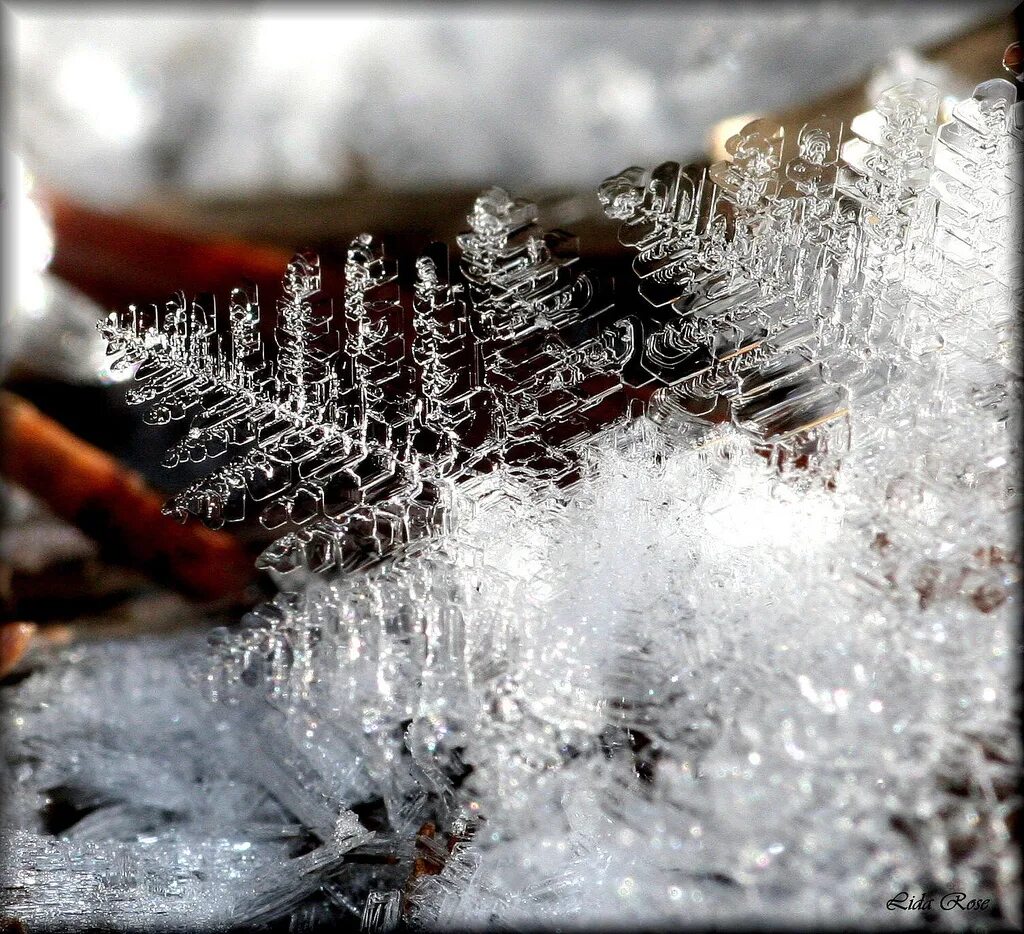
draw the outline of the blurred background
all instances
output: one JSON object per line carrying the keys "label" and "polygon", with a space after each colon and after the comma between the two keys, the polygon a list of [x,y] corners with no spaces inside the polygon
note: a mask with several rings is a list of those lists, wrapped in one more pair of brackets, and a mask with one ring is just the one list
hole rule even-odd
{"label": "blurred background", "polygon": [[[603,178],[631,164],[720,159],[725,139],[754,116],[772,116],[791,124],[827,112],[848,121],[886,87],[913,76],[932,81],[950,101],[968,95],[976,82],[1003,74],[1003,52],[1017,38],[1009,2],[805,3],[411,5],[203,6],[6,3],[3,7],[5,89],[4,179],[5,274],[0,315],[0,375],[6,385],[79,439],[128,462],[158,488],[175,483],[157,464],[166,439],[139,424],[104,361],[94,322],[109,307],[165,299],[173,290],[226,292],[246,275],[271,299],[290,252],[305,246],[320,250],[327,270],[337,267],[350,238],[364,229],[382,237],[401,259],[464,228],[472,198],[493,183],[538,201],[546,226],[567,226],[580,235],[583,257],[618,264],[613,225],[601,216],[594,190]],[[39,582],[55,549],[62,557],[70,613],[80,612],[84,591],[109,591],[116,576],[95,571],[67,585],[67,561],[98,561],[83,537],[71,548],[66,522],[49,538],[38,533],[47,493],[6,494],[16,529],[36,521],[34,536],[0,542],[0,579],[21,580],[22,596],[7,594],[7,617],[26,618],[25,592],[35,593],[34,619],[55,613],[51,580]],[[8,433],[3,464],[8,477],[24,477],[23,437]],[[38,544],[30,573],[19,569]]]}
{"label": "blurred background", "polygon": [[[881,4],[830,2],[770,3],[427,5],[198,6],[7,3],[3,8],[7,78],[6,191],[34,186],[52,245],[30,208],[7,245],[20,248],[16,269],[39,267],[52,251],[52,271],[104,305],[159,298],[174,288],[224,289],[226,279],[200,262],[201,277],[168,240],[133,239],[128,221],[193,241],[211,236],[290,249],[308,245],[331,255],[363,228],[389,239],[399,255],[458,232],[475,192],[496,183],[539,201],[550,225],[572,225],[597,252],[610,247],[611,225],[600,222],[594,190],[603,178],[629,165],[720,156],[725,139],[753,116],[808,117],[826,111],[847,119],[867,108],[877,91],[906,77],[924,77],[953,97],[966,96],[977,81],[999,74],[1002,51],[1014,37],[1010,4],[997,2]],[[10,294],[4,302],[9,341],[3,360],[20,354]],[[112,215],[126,224],[103,224]]]}
{"label": "blurred background", "polygon": [[92,202],[126,204],[169,190],[201,197],[338,191],[359,183],[406,191],[501,182],[510,187],[573,186],[590,189],[619,166],[699,156],[714,125],[725,117],[790,107],[852,83],[901,50],[920,50],[953,37],[1009,9],[1007,3],[877,4],[842,2],[615,5],[329,5],[180,10],[158,4],[136,9],[11,4],[16,137],[28,163],[42,178]]}

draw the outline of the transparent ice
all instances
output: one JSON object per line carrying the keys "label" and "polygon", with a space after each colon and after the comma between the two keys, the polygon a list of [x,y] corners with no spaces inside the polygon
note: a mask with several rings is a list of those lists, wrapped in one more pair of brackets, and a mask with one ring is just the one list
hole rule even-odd
{"label": "transparent ice", "polygon": [[[389,931],[401,919],[426,928],[785,922],[906,926],[920,919],[885,907],[895,893],[963,892],[989,907],[939,916],[950,927],[1020,920],[1020,858],[1010,832],[1018,806],[1019,385],[1014,309],[1020,298],[1019,161],[1024,119],[1011,84],[985,82],[940,126],[936,91],[918,82],[892,89],[849,132],[817,122],[791,136],[765,123],[746,128],[731,146],[732,161],[708,170],[630,169],[602,184],[600,199],[636,253],[637,304],[627,283],[606,303],[598,283],[529,238],[530,209],[494,191],[477,202],[457,278],[431,253],[417,267],[412,394],[380,397],[365,380],[351,424],[332,405],[360,381],[340,367],[379,346],[358,329],[377,270],[358,241],[347,278],[345,348],[332,395],[310,380],[301,413],[278,353],[267,404],[337,431],[359,456],[372,445],[445,491],[445,520],[414,549],[382,549],[360,573],[316,575],[211,636],[206,656],[111,645],[33,675],[15,690],[16,752],[8,783],[20,801],[62,784],[100,807],[55,841],[28,820],[4,892],[27,920],[69,917],[58,884],[94,906],[91,916],[153,927],[155,910],[211,919],[220,910],[260,919],[292,913],[296,930],[361,920],[367,931]],[[550,410],[534,402],[554,396],[582,356],[613,400],[655,391],[647,415],[629,420],[627,403],[580,438],[573,425],[589,394]],[[160,327],[184,354],[164,366],[200,399],[235,358]],[[129,852],[131,902],[87,900],[119,853]],[[176,882],[162,869],[181,854],[209,866],[204,882]],[[156,851],[142,814],[172,801]],[[459,361],[468,324],[487,377]],[[147,332],[112,323],[129,354]],[[253,843],[250,858],[233,857],[222,840]],[[326,440],[297,465],[316,465],[328,462]],[[280,437],[268,435],[268,453],[281,460]],[[474,435],[474,416],[500,412]]]}
{"label": "transparent ice", "polygon": [[116,371],[134,366],[139,385],[128,391],[128,403],[149,405],[147,420],[158,425],[190,418],[186,435],[165,458],[168,466],[235,455],[175,496],[167,510],[182,518],[190,512],[215,527],[256,513],[265,528],[289,530],[261,556],[261,565],[280,572],[358,568],[445,528],[455,481],[474,481],[501,467],[511,476],[525,472],[547,485],[562,489],[579,477],[575,448],[599,427],[623,415],[628,405],[617,373],[632,351],[632,326],[617,313],[606,286],[592,271],[580,270],[571,236],[538,228],[536,207],[495,188],[478,197],[469,219],[471,230],[458,238],[461,257],[456,282],[449,275],[447,249],[437,246],[418,260],[412,309],[401,304],[396,267],[368,233],[355,238],[348,252],[342,313],[337,324],[323,295],[318,258],[298,254],[287,269],[271,341],[262,339],[259,300],[252,287],[235,289],[228,306],[226,327],[217,331],[217,312],[179,294],[162,308],[131,307],[100,324]]}

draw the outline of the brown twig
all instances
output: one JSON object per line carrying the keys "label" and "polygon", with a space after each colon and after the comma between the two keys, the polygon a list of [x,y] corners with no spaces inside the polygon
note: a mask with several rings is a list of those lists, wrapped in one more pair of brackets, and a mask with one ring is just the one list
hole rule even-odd
{"label": "brown twig", "polygon": [[102,451],[81,440],[19,396],[0,391],[0,473],[45,502],[54,513],[72,523],[97,542],[105,559],[139,569],[157,580],[198,599],[213,600],[240,594],[253,578],[253,561],[235,537],[194,524],[183,526],[161,512],[163,498],[145,485],[141,477]]}

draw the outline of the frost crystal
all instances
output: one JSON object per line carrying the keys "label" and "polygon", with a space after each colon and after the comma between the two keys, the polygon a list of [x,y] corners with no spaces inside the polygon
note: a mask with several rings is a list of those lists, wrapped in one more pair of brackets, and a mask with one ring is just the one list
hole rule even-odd
{"label": "frost crystal", "polygon": [[401,303],[396,268],[368,234],[358,236],[347,251],[343,316],[339,325],[322,296],[318,258],[299,254],[287,269],[270,347],[260,338],[261,314],[254,288],[239,288],[231,295],[226,328],[218,329],[216,311],[178,295],[163,308],[129,308],[125,314],[113,313],[99,326],[119,369],[134,366],[140,385],[128,391],[128,403],[149,403],[148,422],[160,424],[191,417],[186,435],[167,455],[168,466],[239,453],[177,495],[167,509],[180,517],[190,512],[213,526],[244,519],[253,510],[267,529],[291,528],[261,558],[262,565],[277,570],[355,568],[417,540],[444,524],[455,480],[471,481],[500,468],[512,475],[526,473],[547,487],[564,488],[578,478],[578,443],[627,410],[618,374],[632,350],[632,327],[616,313],[606,286],[593,272],[580,269],[571,236],[538,228],[535,206],[494,188],[477,199],[469,219],[471,231],[459,237],[462,264],[452,277],[443,247],[418,260],[412,309]]}
{"label": "frost crystal", "polygon": [[916,365],[940,366],[929,352],[943,350],[949,317],[982,300],[1005,331],[1012,325],[1009,251],[998,246],[1013,239],[1009,209],[1012,84],[986,81],[938,133],[938,91],[920,80],[885,91],[874,110],[855,118],[845,142],[841,127],[823,118],[804,125],[794,137],[763,119],[748,125],[726,144],[732,158],[700,171],[669,162],[649,171],[633,167],[603,182],[598,194],[608,216],[622,221],[620,239],[633,250],[641,313],[591,270],[580,270],[572,237],[537,227],[535,206],[494,188],[476,199],[454,271],[442,246],[418,259],[412,301],[403,305],[395,268],[368,234],[355,238],[348,253],[343,315],[338,325],[321,297],[318,261],[300,254],[288,268],[271,349],[261,343],[259,305],[252,290],[235,290],[226,333],[217,331],[214,314],[179,295],[164,308],[112,314],[101,330],[123,366],[140,364],[128,401],[153,403],[149,420],[166,423],[202,406],[167,462],[200,461],[240,448],[242,453],[179,494],[168,508],[215,524],[242,519],[254,506],[264,527],[283,530],[260,564],[280,571],[360,568],[450,527],[454,485],[479,484],[492,472],[534,479],[532,498],[571,487],[581,476],[580,445],[632,411],[626,388],[654,390],[652,416],[661,423],[690,426],[726,420],[777,454],[825,456],[848,446],[850,408],[900,384],[905,352]]}
{"label": "frost crystal", "polygon": [[[937,92],[918,82],[892,89],[844,135],[822,120],[796,134],[756,122],[730,143],[731,160],[701,173],[668,163],[649,173],[632,168],[603,184],[600,197],[635,256],[641,312],[579,267],[564,236],[537,232],[533,207],[495,190],[478,199],[453,270],[441,249],[422,257],[408,307],[396,290],[393,270],[367,237],[352,244],[340,341],[315,302],[316,264],[300,257],[290,270],[272,352],[263,356],[253,295],[236,293],[229,336],[217,339],[208,316],[181,301],[147,321],[138,311],[105,327],[163,419],[204,404],[178,457],[252,446],[177,503],[203,512],[208,497],[295,523],[267,563],[314,562],[316,535],[345,568],[386,556],[362,573],[313,578],[211,636],[208,659],[185,665],[208,699],[166,701],[186,722],[150,711],[164,759],[151,761],[134,708],[83,755],[73,733],[123,702],[125,687],[107,667],[90,692],[65,672],[34,675],[17,688],[18,795],[41,793],[62,781],[104,809],[80,834],[108,833],[105,852],[21,828],[24,861],[3,883],[29,920],[50,917],[29,886],[52,900],[70,865],[74,891],[92,899],[99,878],[130,878],[119,891],[156,890],[138,903],[164,911],[265,920],[291,912],[295,929],[363,920],[365,929],[572,926],[761,922],[904,924],[885,904],[898,892],[967,892],[976,906],[944,921],[1019,924],[1020,864],[1010,828],[1019,809],[1015,647],[1021,559],[1017,533],[1020,385],[1013,308],[1019,297],[1018,167],[1024,122],[1012,85],[985,82],[940,125]],[[232,889],[225,845],[192,846],[205,829],[208,839],[254,842]],[[175,809],[152,850],[140,837],[159,799]],[[626,421],[628,386],[655,391],[650,416]],[[248,458],[271,465],[264,487],[249,487]],[[97,913],[121,921],[129,901],[108,896]],[[280,845],[300,827],[312,850]],[[350,499],[324,492],[340,471]],[[397,550],[440,522],[445,534]],[[178,851],[190,873],[165,870]],[[361,534],[374,548],[343,553]]]}
{"label": "frost crystal", "polygon": [[622,221],[620,240],[637,251],[633,265],[641,295],[653,309],[644,319],[640,373],[649,385],[661,386],[654,412],[663,419],[674,413],[718,420],[724,416],[756,439],[776,443],[848,414],[850,405],[891,384],[901,351],[917,354],[941,347],[940,327],[916,331],[909,303],[940,307],[943,316],[962,306],[966,288],[976,302],[986,280],[1008,310],[1009,215],[1012,84],[997,79],[980,85],[972,99],[960,104],[936,141],[938,92],[917,80],[885,91],[875,109],[852,121],[852,137],[843,142],[841,127],[822,119],[804,125],[791,143],[783,128],[762,120],[750,124],[726,143],[732,158],[702,171],[667,162],[650,172],[633,167],[603,182],[599,194],[607,216]]}

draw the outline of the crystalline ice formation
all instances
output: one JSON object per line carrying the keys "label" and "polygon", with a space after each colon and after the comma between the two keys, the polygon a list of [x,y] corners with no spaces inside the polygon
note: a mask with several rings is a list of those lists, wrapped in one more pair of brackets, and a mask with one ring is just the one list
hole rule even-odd
{"label": "crystalline ice formation", "polygon": [[648,304],[637,378],[648,385],[665,387],[659,395],[662,408],[675,403],[693,415],[715,417],[725,400],[726,414],[757,437],[769,440],[835,416],[845,408],[845,392],[824,384],[814,350],[819,338],[819,322],[833,298],[835,283],[829,267],[839,235],[834,194],[839,150],[839,129],[825,122],[804,126],[797,139],[797,152],[784,163],[784,129],[758,120],[729,141],[727,148],[734,158],[703,172],[667,162],[650,172],[635,167],[603,182],[599,193],[607,215],[622,221],[620,240],[637,251],[633,266],[639,282],[639,294]]}
{"label": "crystalline ice formation", "polygon": [[633,266],[648,309],[639,361],[641,379],[661,389],[655,409],[663,419],[673,411],[714,419],[725,415],[757,439],[777,443],[846,414],[851,403],[891,384],[902,342],[915,337],[914,356],[941,347],[941,321],[925,335],[909,326],[914,303],[941,306],[945,315],[963,306],[965,288],[977,303],[988,279],[992,289],[1006,296],[1010,208],[1009,148],[1013,137],[1007,125],[1015,92],[1011,83],[996,80],[980,85],[973,99],[962,103],[936,140],[939,94],[919,80],[885,91],[874,109],[852,121],[852,137],[843,142],[841,128],[823,119],[804,125],[791,144],[782,127],[757,120],[727,142],[732,159],[701,170],[667,162],[650,172],[633,167],[603,182],[599,193],[607,216],[622,221],[620,240],[637,251]]}
{"label": "crystalline ice formation", "polygon": [[605,285],[593,272],[579,269],[574,244],[565,232],[546,233],[536,225],[536,207],[494,188],[478,199],[469,218],[471,231],[459,237],[461,264],[453,276],[444,249],[435,249],[418,261],[413,308],[402,305],[395,266],[368,234],[355,238],[348,252],[343,317],[339,326],[321,295],[317,257],[298,254],[287,270],[270,348],[262,341],[259,303],[253,290],[237,289],[231,297],[224,333],[216,327],[216,314],[178,295],[164,307],[113,313],[100,327],[119,368],[136,366],[139,385],[129,391],[128,402],[151,404],[147,419],[157,424],[191,417],[187,434],[168,454],[168,465],[240,453],[177,495],[167,508],[180,516],[191,512],[213,526],[242,519],[255,508],[267,529],[292,528],[263,554],[262,564],[279,570],[353,568],[421,537],[445,521],[453,483],[503,469],[514,475],[524,471],[544,485],[563,488],[579,476],[574,448],[593,431],[625,413],[626,403],[618,373],[632,350],[632,325],[618,317]]}
{"label": "crystalline ice formation", "polygon": [[534,488],[514,486],[530,497],[569,487],[580,478],[580,443],[629,412],[629,388],[655,390],[652,415],[667,426],[729,420],[778,453],[825,456],[848,445],[848,413],[876,393],[898,391],[904,349],[914,365],[936,366],[947,316],[983,303],[1005,332],[1012,324],[1009,262],[998,245],[1013,236],[1009,209],[1012,84],[987,81],[936,137],[939,94],[917,80],[886,91],[873,110],[856,118],[844,143],[841,128],[822,117],[788,138],[782,127],[757,120],[726,144],[732,158],[701,172],[666,162],[650,173],[634,167],[604,182],[598,193],[608,215],[622,221],[620,239],[638,252],[633,264],[644,312],[638,317],[613,303],[606,280],[579,266],[571,237],[537,227],[535,206],[494,188],[476,200],[454,270],[441,246],[418,260],[413,297],[403,305],[394,265],[367,234],[356,238],[348,253],[343,315],[338,325],[321,297],[318,261],[300,254],[289,267],[270,355],[262,344],[257,296],[241,288],[231,297],[226,335],[217,331],[214,315],[178,296],[164,309],[112,314],[102,329],[121,365],[140,364],[129,402],[152,402],[151,421],[178,420],[203,403],[168,462],[198,461],[240,448],[235,458],[177,495],[170,508],[215,523],[243,519],[254,505],[264,526],[283,532],[260,561],[274,570],[358,568],[424,539],[450,522],[454,485],[476,484],[493,472],[533,478]]}
{"label": "crystalline ice formation", "polygon": [[[833,917],[892,920],[883,907],[895,891],[936,888],[979,892],[1008,913],[1020,885],[1006,821],[1015,805],[1008,777],[1019,754],[1011,711],[1010,608],[1017,604],[1020,560],[1012,524],[1019,383],[1009,368],[1011,300],[1018,294],[1002,226],[1013,181],[1005,169],[1020,113],[1006,82],[991,82],[935,133],[936,95],[921,87],[894,89],[855,127],[848,145],[818,124],[804,129],[784,182],[778,176],[782,140],[770,126],[750,129],[731,147],[744,168],[718,167],[725,220],[698,226],[684,204],[719,196],[673,168],[640,190],[641,175],[605,183],[604,201],[640,245],[641,293],[653,304],[638,365],[685,403],[702,365],[733,411],[732,423],[709,427],[696,448],[680,444],[674,423],[642,421],[587,445],[596,466],[563,510],[522,511],[528,477],[502,477],[502,495],[485,510],[468,510],[432,552],[276,601],[249,616],[241,635],[218,637],[207,686],[272,735],[290,737],[282,762],[314,761],[329,788],[353,748],[394,829],[482,816],[484,830],[411,891],[376,895],[363,917],[372,930],[400,903],[422,925],[661,922],[679,915],[734,922],[767,913],[812,924]],[[755,449],[843,402],[856,430],[838,469],[777,471]],[[767,350],[730,370],[728,357],[744,340]],[[966,225],[950,202],[976,205]],[[691,337],[705,327],[704,358]],[[972,180],[954,192],[947,174]]]}
{"label": "crystalline ice formation", "polygon": [[228,729],[223,713],[205,703],[183,674],[197,663],[198,640],[194,634],[169,640],[115,641],[68,650],[5,697],[5,741],[3,769],[5,804],[4,868],[0,874],[0,896],[5,916],[19,918],[32,929],[89,930],[191,930],[257,926],[309,898],[328,877],[344,872],[348,853],[365,852],[374,839],[349,810],[336,809],[330,830],[310,849],[309,832],[252,778],[244,729]]}
{"label": "crystalline ice formation", "polygon": [[[988,426],[990,416],[979,408],[951,434],[937,431],[942,419],[923,420],[911,451],[896,450],[880,473],[877,451],[854,449],[832,490],[814,476],[780,478],[742,436],[722,427],[700,451],[670,449],[645,426],[597,444],[598,471],[571,509],[525,517],[514,496],[503,498],[459,527],[441,550],[282,598],[245,620],[243,634],[218,637],[209,683],[262,733],[261,749],[300,779],[296,812],[350,794],[380,795],[392,833],[410,835],[423,819],[449,826],[464,815],[486,818],[471,842],[410,895],[413,913],[428,925],[663,923],[685,909],[689,918],[734,924],[756,913],[813,924],[829,917],[886,921],[885,903],[895,890],[943,885],[1012,903],[1017,869],[1005,822],[1013,807],[1012,623],[1019,566],[1006,509],[1006,467],[968,483],[957,481],[958,464],[946,460],[932,482],[950,498],[939,510],[934,489],[918,490],[914,460],[940,458],[946,443]],[[879,419],[901,423],[903,399],[880,406]],[[974,508],[973,523],[951,529],[950,518]]]}
{"label": "crystalline ice formation", "polygon": [[[1014,86],[1002,79],[979,84],[972,97],[954,106],[951,121],[940,128],[929,186],[919,200],[919,221],[910,245],[911,267],[910,292],[919,303],[927,307],[937,338],[942,341],[944,352],[968,356],[980,367],[996,365],[1009,368],[1020,376],[1020,363],[1014,352],[1015,309],[1020,301],[1019,264],[1023,247],[1019,213],[1013,209],[1022,183],[1019,166],[1024,140],[1021,103],[1017,103]],[[976,341],[979,336],[997,333],[999,353],[991,355],[991,348]],[[969,329],[956,324],[965,317],[975,326]]]}
{"label": "crystalline ice formation", "polygon": [[[677,170],[621,176],[603,186],[604,202],[638,244],[643,342],[621,355],[603,340],[622,319],[573,275],[574,266],[531,239],[532,212],[497,192],[479,201],[455,273],[433,252],[418,266],[411,359],[418,392],[357,401],[339,368],[337,399],[364,412],[399,398],[417,429],[410,458],[421,480],[448,481],[449,531],[418,551],[338,579],[315,579],[214,635],[209,660],[194,667],[224,729],[191,729],[158,791],[184,815],[179,833],[266,843],[256,824],[302,827],[323,859],[281,870],[294,895],[265,875],[232,888],[189,889],[188,899],[228,899],[245,918],[294,912],[296,929],[338,911],[380,931],[402,918],[424,927],[718,924],[761,922],[904,924],[885,904],[898,892],[965,892],[989,905],[945,920],[1019,923],[1020,862],[1010,829],[1019,805],[1018,673],[1020,385],[1011,308],[1020,297],[1012,198],[1020,198],[1021,107],[1006,82],[986,82],[936,130],[935,95],[919,85],[893,90],[843,138],[820,123],[804,129],[790,158],[776,129],[760,124],[736,140],[732,161],[702,179]],[[664,390],[653,414],[571,446],[588,464],[560,502],[537,503],[537,465],[513,455],[523,438],[560,422],[530,402],[550,381],[517,396],[517,375],[549,352],[564,363],[585,336],[600,340],[599,369]],[[53,776],[94,795],[105,785],[123,806],[81,829],[119,845],[138,832],[153,796],[109,769],[115,758],[68,735],[65,718],[38,709],[43,683],[22,684],[18,744],[46,763],[17,786],[42,790]],[[821,417],[852,427],[843,457],[812,464],[764,458],[765,448]],[[349,359],[369,355],[381,381],[400,379],[357,322],[369,295],[354,286],[381,278],[357,242],[350,274]],[[179,777],[180,763],[233,762],[234,791],[199,791]],[[399,409],[382,424],[360,419],[350,445],[403,450]],[[79,844],[38,837],[17,872],[45,871]],[[330,846],[337,828],[354,831],[352,811],[375,831],[346,861]],[[134,739],[129,772],[159,776]],[[594,329],[563,327],[581,306],[596,312]],[[262,867],[306,859],[272,849],[259,852]],[[41,918],[60,915],[18,889],[15,895]],[[83,884],[106,870],[92,853]],[[145,658],[127,658],[123,678],[135,677]],[[270,795],[254,814],[252,786]],[[87,689],[70,709],[91,711]],[[705,413],[701,431],[680,431]]]}

